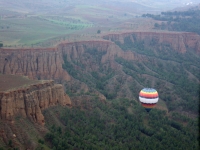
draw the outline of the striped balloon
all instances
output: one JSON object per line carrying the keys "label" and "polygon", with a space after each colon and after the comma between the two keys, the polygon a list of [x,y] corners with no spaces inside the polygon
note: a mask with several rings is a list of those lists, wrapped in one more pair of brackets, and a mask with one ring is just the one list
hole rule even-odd
{"label": "striped balloon", "polygon": [[157,103],[159,98],[158,93],[155,89],[151,88],[145,88],[141,90],[139,94],[139,99],[142,105],[147,111],[148,113],[154,106],[155,108],[156,103]]}

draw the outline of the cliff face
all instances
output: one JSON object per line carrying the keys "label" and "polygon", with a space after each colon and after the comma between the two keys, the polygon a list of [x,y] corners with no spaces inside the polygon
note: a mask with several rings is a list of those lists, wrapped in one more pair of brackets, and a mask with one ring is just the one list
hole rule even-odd
{"label": "cliff face", "polygon": [[[115,59],[119,57],[129,61],[138,61],[143,59],[142,57],[135,53],[131,51],[123,51],[119,46],[114,43],[110,41],[100,40],[102,41],[86,41],[71,43],[63,43],[58,45],[58,49],[62,52],[65,62],[66,68],[68,67],[69,72],[71,72],[77,80],[84,82],[85,85],[88,86],[87,91],[85,89],[81,89],[84,92],[88,92],[99,96],[97,97],[103,101],[107,98],[104,96],[109,95],[104,92],[103,95],[98,88],[102,89],[105,88],[106,92],[110,92],[114,94],[113,91],[115,91],[116,86],[115,82],[118,77],[114,77],[115,72],[119,73],[121,77],[122,76],[127,76],[122,72],[122,67]],[[69,85],[69,81],[66,85],[67,90],[72,92],[77,91],[81,88],[80,84],[76,84],[74,83]],[[79,104],[74,102],[77,101],[73,99],[72,102],[75,106]],[[130,91],[126,89],[126,92],[121,92],[124,94]],[[124,84],[128,82],[125,77]],[[117,82],[118,86],[122,83]],[[82,95],[79,99],[83,99]]]}
{"label": "cliff face", "polygon": [[[0,49],[0,73],[5,74],[10,74],[25,75],[32,79],[48,79],[70,81],[71,78],[67,71],[63,70],[62,66],[64,62],[63,59],[63,55],[67,55],[68,61],[80,59],[87,49],[96,49],[101,52],[104,52],[104,55],[102,56],[101,63],[110,62],[113,68],[117,68],[116,64],[113,64],[112,60],[116,57],[121,57],[127,60],[141,60],[133,52],[129,51],[122,51],[117,45],[111,41],[119,41],[119,42],[124,43],[124,38],[129,37],[133,43],[135,40],[139,41],[143,40],[147,47],[150,42],[168,44],[175,50],[184,54],[188,48],[194,49],[200,55],[200,36],[194,33],[180,33],[142,32],[128,32],[130,33],[115,34],[111,34],[103,36],[104,40],[94,41],[87,41],[67,43],[60,43],[57,47],[53,48],[39,49]],[[92,63],[89,59],[84,61],[93,69],[95,68]],[[109,42],[105,40],[110,40]]]}
{"label": "cliff face", "polygon": [[[59,44],[56,48],[50,49],[51,48],[43,49],[0,49],[0,73],[4,74],[8,74],[23,75],[27,76],[31,79],[45,79],[62,80],[67,81],[71,80],[70,75],[62,68],[63,62],[63,55],[67,55],[67,58],[69,61],[79,59],[84,54],[87,49],[96,49],[103,52],[104,51],[106,55],[102,57],[102,63],[105,63],[108,59],[110,62],[117,56],[122,57],[125,59],[131,60],[135,58],[132,52],[125,52],[121,50],[118,46],[113,43],[109,41],[83,41],[81,42],[67,43],[63,43]],[[92,66],[92,64],[89,59],[84,62]],[[110,64],[114,67],[117,67],[113,64]]]}
{"label": "cliff face", "polygon": [[101,64],[109,63],[113,69],[117,69],[117,67],[114,61],[115,58],[118,57],[125,58],[123,59],[130,60],[135,60],[133,52],[129,51],[124,51],[120,48],[114,43],[110,41],[81,41],[83,42],[67,43],[63,43],[59,45],[58,46],[58,50],[61,51],[63,56],[65,55],[67,56],[67,60],[71,62],[72,61],[78,61],[81,63],[85,66],[87,71],[92,70],[94,71],[98,69],[99,66],[98,63],[93,62],[98,60],[94,60],[92,59],[97,56],[94,56],[93,58],[89,58],[87,55],[88,59],[86,59],[86,53],[91,53],[87,51],[97,51],[97,53],[91,55],[101,55],[101,56],[100,60]]}
{"label": "cliff face", "polygon": [[197,53],[200,53],[200,37],[198,34],[192,33],[176,33],[154,32],[127,32],[129,33],[115,34],[111,34],[103,36],[103,38],[109,40],[114,41],[118,41],[122,43],[124,43],[124,39],[127,37],[129,37],[133,43],[135,40],[139,41],[143,40],[146,43],[148,43],[152,41],[158,43],[168,44],[175,50],[179,52],[184,53],[186,52],[186,48],[190,48],[194,49]]}
{"label": "cliff face", "polygon": [[0,49],[0,73],[4,74],[8,74],[25,75],[32,79],[52,79],[56,80],[61,78],[66,80],[70,80],[70,76],[62,69],[62,57],[58,51],[54,48],[52,49],[48,48],[50,49]]}
{"label": "cliff face", "polygon": [[52,81],[44,81],[46,82],[35,84],[33,84],[24,88],[14,89],[13,90],[0,92],[0,113],[1,119],[6,120],[12,121],[14,116],[18,115],[30,118],[33,121],[42,124],[44,124],[44,117],[42,113],[41,112],[42,110],[51,106],[59,104],[62,105],[71,105],[71,102],[69,97],[65,93],[63,89],[63,86],[59,84],[54,84],[54,82]]}

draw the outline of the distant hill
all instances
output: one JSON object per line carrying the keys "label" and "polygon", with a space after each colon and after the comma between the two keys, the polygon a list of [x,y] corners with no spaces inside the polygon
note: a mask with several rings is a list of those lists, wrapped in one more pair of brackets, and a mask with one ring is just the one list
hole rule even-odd
{"label": "distant hill", "polygon": [[[41,1],[37,0],[33,1],[27,0],[18,0],[10,2],[8,1],[0,0],[0,5],[1,3],[2,8],[11,9],[15,11],[19,10],[24,11],[35,12],[36,14],[36,11],[41,12],[47,12],[53,9],[59,8],[63,8],[67,6],[84,5],[110,5],[111,7],[115,6],[121,8],[125,7],[126,6],[131,7],[132,5],[132,9],[141,9],[142,8],[145,12],[145,9],[149,9],[150,12],[151,11],[150,9],[151,7],[152,11],[157,10],[157,11],[168,10],[178,7],[182,7],[190,5],[196,5],[200,2],[198,0],[194,0],[190,1],[186,0],[176,0],[172,1],[164,0],[137,0],[108,0],[110,1],[102,0],[97,1],[87,0],[84,1],[80,0],[73,1],[67,0],[43,0]],[[134,6],[138,7],[134,8]]]}
{"label": "distant hill", "polygon": [[188,10],[180,11],[174,11],[162,12],[160,15],[146,14],[141,15],[144,17],[150,17],[154,19],[159,21],[159,22],[154,24],[155,29],[165,30],[174,31],[183,31],[192,32],[200,34],[200,27],[199,29],[200,23],[200,8],[198,6],[192,7],[188,8]]}

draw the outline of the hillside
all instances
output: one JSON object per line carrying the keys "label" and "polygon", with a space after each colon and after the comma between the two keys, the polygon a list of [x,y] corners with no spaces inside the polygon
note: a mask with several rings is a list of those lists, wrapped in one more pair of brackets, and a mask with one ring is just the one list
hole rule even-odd
{"label": "hillside", "polygon": [[[44,141],[42,141],[41,147],[43,147],[50,144],[52,149],[109,149],[113,150],[130,149],[156,149],[160,150],[165,149],[172,149],[176,150],[181,149],[187,150],[188,149],[198,149],[198,122],[181,115],[174,113],[170,116],[166,114],[166,111],[155,109],[148,114],[143,110],[139,104],[134,101],[126,99],[116,99],[110,100],[105,104],[102,103],[94,99],[86,103],[82,98],[82,107],[74,107],[71,109],[55,108],[52,110],[45,111],[45,116],[49,122],[48,124],[49,132],[45,136]],[[63,123],[59,124],[58,125],[58,120]],[[55,117],[48,117],[53,116]]]}
{"label": "hillside", "polygon": [[[107,41],[85,41],[73,43],[65,43],[58,45],[58,49],[62,50],[63,64],[63,68],[73,78],[65,83],[66,90],[72,100],[73,109],[68,109],[56,108],[45,112],[46,119],[51,115],[56,116],[52,119],[47,119],[48,125],[49,132],[45,136],[42,146],[49,145],[55,149],[134,149],[186,149],[198,149],[198,142],[199,136],[198,131],[199,91],[200,69],[198,64],[200,63],[199,46],[200,39],[199,35],[193,33],[161,32],[128,32],[119,34],[109,34],[102,37]],[[158,90],[160,100],[155,109],[151,110],[148,115],[138,102],[138,93],[144,87],[152,87]],[[101,93],[106,97],[106,101],[100,102],[97,94],[93,94],[94,89]]]}
{"label": "hillside", "polygon": [[163,12],[160,14],[159,15],[145,14],[141,15],[144,17],[150,17],[156,20],[158,21],[154,24],[154,28],[158,30],[164,30],[175,31],[179,31],[194,32],[200,34],[200,28],[199,30],[200,22],[200,7],[198,6],[194,6],[196,7],[192,7],[187,10],[183,11],[175,11]]}

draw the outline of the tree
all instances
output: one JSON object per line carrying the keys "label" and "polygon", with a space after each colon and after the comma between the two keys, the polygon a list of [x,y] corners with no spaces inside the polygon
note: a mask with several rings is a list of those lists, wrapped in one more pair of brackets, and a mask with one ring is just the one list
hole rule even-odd
{"label": "tree", "polygon": [[155,23],[154,26],[155,28],[159,28],[161,26],[157,23]]}
{"label": "tree", "polygon": [[12,146],[12,140],[9,140],[8,146],[9,145],[11,148]]}
{"label": "tree", "polygon": [[3,47],[3,43],[0,43],[0,48]]}
{"label": "tree", "polygon": [[98,30],[97,33],[100,34],[101,32],[101,30]]}

